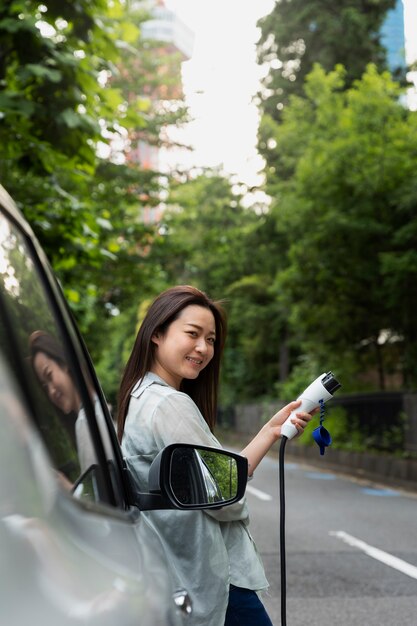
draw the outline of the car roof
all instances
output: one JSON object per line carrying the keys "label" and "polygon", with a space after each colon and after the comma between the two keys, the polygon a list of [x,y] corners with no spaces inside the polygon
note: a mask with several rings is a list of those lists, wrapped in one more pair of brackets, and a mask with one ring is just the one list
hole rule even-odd
{"label": "car roof", "polygon": [[4,187],[0,183],[0,203],[7,214],[12,218],[14,222],[18,224],[21,229],[24,230],[27,235],[33,237],[33,232],[30,226],[21,213],[17,207],[15,203]]}

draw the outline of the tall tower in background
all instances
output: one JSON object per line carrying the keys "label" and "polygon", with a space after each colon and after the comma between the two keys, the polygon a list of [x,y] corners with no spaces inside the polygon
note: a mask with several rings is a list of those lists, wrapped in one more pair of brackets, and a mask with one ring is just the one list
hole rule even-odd
{"label": "tall tower in background", "polygon": [[144,38],[156,40],[165,43],[168,50],[181,53],[182,61],[190,59],[192,54],[194,43],[194,36],[191,30],[177,17],[175,13],[166,7],[163,0],[155,0],[151,5],[152,19],[145,22],[142,26],[142,34]]}
{"label": "tall tower in background", "polygon": [[[181,64],[191,58],[194,42],[194,36],[191,30],[177,17],[175,13],[166,7],[163,0],[149,0],[141,4],[147,6],[152,16],[151,19],[141,24],[141,33],[143,40],[151,40],[159,44],[154,50],[157,62],[156,70],[160,76],[166,78],[156,90],[150,91],[147,95],[152,102],[153,108],[158,108],[158,102],[180,100],[183,94],[181,76]],[[139,138],[136,145],[132,147],[129,158],[140,165],[144,169],[161,170],[160,151],[157,146],[151,145],[144,140]],[[166,65],[169,58],[170,66]]]}
{"label": "tall tower in background", "polygon": [[397,0],[396,6],[388,11],[387,16],[381,30],[381,41],[387,51],[387,55],[388,67],[393,74],[399,71],[405,72],[406,66],[405,43],[404,11],[403,0]]}
{"label": "tall tower in background", "polygon": [[[138,65],[138,72],[142,72],[148,78],[142,86],[141,98],[148,100],[150,108],[155,115],[163,115],[167,112],[183,105],[182,63],[191,58],[194,44],[194,34],[178,17],[174,12],[166,7],[163,0],[141,0],[137,4],[138,8],[145,9],[152,17],[140,24],[141,40],[149,43],[149,52],[151,49],[152,63],[145,68]],[[164,174],[169,173],[170,169],[164,151],[160,146],[170,146],[169,126],[161,128],[157,140],[144,129],[136,129],[129,132],[129,149],[126,155],[127,160],[135,164],[142,170],[147,170]],[[147,203],[145,198],[141,200],[142,219],[146,223],[158,223],[165,209],[162,199],[163,193],[160,193],[159,203]]]}

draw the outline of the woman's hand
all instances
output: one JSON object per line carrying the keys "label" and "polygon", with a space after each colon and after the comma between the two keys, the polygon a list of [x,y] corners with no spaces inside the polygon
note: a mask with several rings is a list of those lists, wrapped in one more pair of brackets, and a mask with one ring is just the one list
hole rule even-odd
{"label": "woman's hand", "polygon": [[[262,459],[275,442],[281,437],[281,427],[293,410],[300,406],[301,401],[297,400],[288,404],[281,409],[266,423],[252,440],[241,453],[244,456],[248,459],[249,470],[248,471],[250,477]],[[298,432],[297,437],[301,434],[312,416],[320,409],[316,408],[311,413],[303,412],[296,413],[291,420]]]}
{"label": "woman's hand", "polygon": [[[275,439],[278,439],[281,435],[281,427],[290,415],[292,411],[296,410],[301,404],[301,399],[288,404],[281,409],[267,422],[266,427],[270,429],[273,434]],[[313,416],[320,409],[316,408],[311,413],[303,412],[295,413],[295,416],[291,420],[298,432],[297,437],[303,433],[304,429]]]}

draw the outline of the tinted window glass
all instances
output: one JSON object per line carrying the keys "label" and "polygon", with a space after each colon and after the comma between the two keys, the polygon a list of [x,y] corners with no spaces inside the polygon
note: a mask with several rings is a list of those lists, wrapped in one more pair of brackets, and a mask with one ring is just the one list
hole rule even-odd
{"label": "tinted window glass", "polygon": [[94,410],[109,462],[114,462],[108,429],[101,406],[95,392],[85,363],[76,364],[69,354],[66,341],[62,333],[36,263],[24,238],[14,225],[0,214],[0,339],[2,346],[13,345],[13,351],[9,346],[8,355],[10,363],[25,386],[30,404],[33,408],[38,427],[46,444],[55,467],[58,481],[76,497],[96,500],[107,499],[105,484],[100,469],[87,412]]}

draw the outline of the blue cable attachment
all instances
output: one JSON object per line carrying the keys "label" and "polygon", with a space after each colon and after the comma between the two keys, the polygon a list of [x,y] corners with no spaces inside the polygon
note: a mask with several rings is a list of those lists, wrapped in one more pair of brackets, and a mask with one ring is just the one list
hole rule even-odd
{"label": "blue cable attachment", "polygon": [[324,411],[325,413],[324,404],[325,404],[323,399],[319,400],[320,410],[320,425],[313,432],[313,437],[320,449],[320,455],[324,455],[325,451],[325,448],[332,444],[332,440],[330,433],[325,429],[323,425],[324,419]]}

